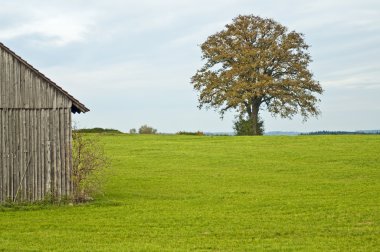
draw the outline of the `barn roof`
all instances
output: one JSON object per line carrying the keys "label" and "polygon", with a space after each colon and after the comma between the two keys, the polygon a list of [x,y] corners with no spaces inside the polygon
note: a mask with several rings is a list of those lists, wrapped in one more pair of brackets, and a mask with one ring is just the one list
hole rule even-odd
{"label": "barn roof", "polygon": [[10,54],[20,62],[23,64],[38,76],[47,82],[56,89],[60,92],[72,102],[72,109],[71,109],[73,113],[85,113],[89,111],[89,109],[66,91],[64,90],[54,82],[40,72],[26,61],[19,56],[14,52],[0,42],[0,47],[8,53]]}

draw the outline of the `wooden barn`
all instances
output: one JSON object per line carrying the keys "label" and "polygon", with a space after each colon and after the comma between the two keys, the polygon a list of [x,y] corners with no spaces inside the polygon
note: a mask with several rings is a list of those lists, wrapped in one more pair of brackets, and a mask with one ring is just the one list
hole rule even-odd
{"label": "wooden barn", "polygon": [[49,195],[60,198],[64,196],[70,196],[73,190],[71,179],[72,161],[72,130],[71,113],[84,113],[90,111],[85,106],[40,72],[0,42],[0,202],[9,201],[33,201],[42,200]]}

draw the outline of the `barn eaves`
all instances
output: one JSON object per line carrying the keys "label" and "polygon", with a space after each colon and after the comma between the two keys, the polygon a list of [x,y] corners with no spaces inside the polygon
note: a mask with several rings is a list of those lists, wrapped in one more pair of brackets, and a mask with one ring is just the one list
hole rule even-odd
{"label": "barn eaves", "polygon": [[0,42],[0,48],[1,48],[5,51],[10,54],[22,64],[26,66],[29,69],[51,85],[65,96],[72,102],[72,106],[71,109],[72,113],[85,113],[89,111],[90,111],[87,107],[72,96],[67,92],[64,90],[54,82],[47,77],[18,55]]}

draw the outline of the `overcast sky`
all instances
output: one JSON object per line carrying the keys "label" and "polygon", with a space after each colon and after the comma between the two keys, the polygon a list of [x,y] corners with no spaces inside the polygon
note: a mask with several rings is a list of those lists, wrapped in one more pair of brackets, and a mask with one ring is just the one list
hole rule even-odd
{"label": "overcast sky", "polygon": [[185,1],[165,0],[157,1],[141,0],[137,1],[121,0],[86,0],[46,1],[22,0],[16,1],[0,0],[0,41],[6,45],[90,108],[91,112],[74,117],[81,127],[103,127],[116,128],[126,132],[147,123],[162,132],[190,131],[199,130],[210,132],[232,132],[233,113],[228,114],[222,121],[214,111],[197,110],[197,96],[190,83],[190,78],[202,64],[199,45],[210,35],[220,30],[235,17],[240,14],[251,14],[272,18],[293,30],[305,34],[305,40],[311,46],[310,51],[313,61],[310,68],[325,90],[320,106],[322,114],[318,119],[311,119],[304,124],[299,116],[292,120],[273,118],[263,111],[266,131],[299,131],[380,129],[380,0],[309,1],[299,0],[290,1],[220,0],[216,1],[198,0]]}

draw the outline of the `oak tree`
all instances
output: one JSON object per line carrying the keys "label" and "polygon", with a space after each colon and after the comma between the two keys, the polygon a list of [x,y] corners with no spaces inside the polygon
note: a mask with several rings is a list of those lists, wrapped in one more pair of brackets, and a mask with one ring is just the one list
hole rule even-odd
{"label": "oak tree", "polygon": [[260,110],[266,109],[274,116],[278,115],[284,118],[290,118],[300,113],[305,121],[311,116],[317,116],[320,112],[317,105],[320,100],[316,95],[322,94],[323,90],[318,81],[313,79],[313,74],[308,68],[312,58],[308,52],[309,46],[305,43],[303,34],[288,30],[287,28],[274,20],[252,15],[241,15],[236,18],[221,31],[208,37],[201,47],[204,64],[191,79],[194,89],[199,92],[199,107],[214,108],[220,112],[221,116],[228,110],[234,110],[238,112],[238,116],[250,123],[253,135],[261,134],[259,114]]}

